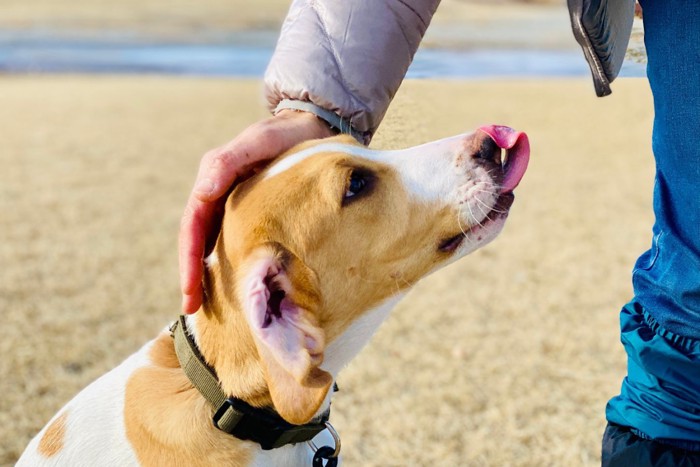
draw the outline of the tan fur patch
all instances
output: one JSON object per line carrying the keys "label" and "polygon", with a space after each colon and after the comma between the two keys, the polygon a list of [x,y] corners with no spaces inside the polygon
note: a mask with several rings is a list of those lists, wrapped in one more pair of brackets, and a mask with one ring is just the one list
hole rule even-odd
{"label": "tan fur patch", "polygon": [[66,410],[54,420],[47,428],[38,445],[38,451],[46,457],[51,457],[55,455],[63,448],[66,431],[66,422],[68,414]]}
{"label": "tan fur patch", "polygon": [[[244,259],[263,242],[274,242],[282,245],[303,261],[309,269],[319,275],[317,293],[322,299],[318,318],[329,342],[342,333],[350,323],[385,299],[410,286],[448,258],[437,250],[439,240],[460,233],[457,211],[451,207],[433,205],[412,200],[395,169],[386,164],[339,153],[325,153],[310,157],[284,172],[268,180],[253,180],[232,194],[228,204],[220,242],[225,243],[225,251],[219,251],[219,258]],[[374,174],[375,182],[370,193],[346,206],[340,206],[350,172],[361,169]],[[255,196],[246,196],[250,190]],[[239,265],[231,265],[232,271]]]}
{"label": "tan fur patch", "polygon": [[251,457],[251,449],[243,445],[241,441],[216,429],[211,423],[212,409],[197,390],[193,387],[179,366],[174,349],[173,341],[169,334],[163,332],[152,344],[149,355],[153,364],[136,371],[129,379],[126,386],[124,416],[127,437],[141,465],[146,466],[177,465],[190,466],[244,466],[249,464]]}

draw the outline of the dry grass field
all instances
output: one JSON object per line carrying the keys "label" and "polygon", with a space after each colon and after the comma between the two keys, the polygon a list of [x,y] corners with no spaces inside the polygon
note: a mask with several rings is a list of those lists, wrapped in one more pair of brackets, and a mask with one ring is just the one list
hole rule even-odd
{"label": "dry grass field", "polygon": [[[505,123],[530,133],[532,160],[503,234],[489,246],[425,280],[401,303],[365,351],[340,376],[331,419],[343,438],[343,450],[347,466],[401,465],[432,466],[592,466],[598,464],[605,402],[617,391],[626,366],[617,331],[617,310],[631,296],[630,273],[634,259],[650,243],[652,170],[650,146],[651,100],[645,80],[617,80],[612,97],[596,99],[588,79],[474,82],[410,81],[404,84],[372,145],[379,148],[403,147],[470,130],[483,123]],[[0,77],[0,308],[3,312],[0,369],[0,465],[11,465],[33,434],[77,391],[130,354],[177,316],[179,308],[176,245],[179,218],[201,154],[228,139],[262,115],[260,84],[253,81],[146,77]]]}

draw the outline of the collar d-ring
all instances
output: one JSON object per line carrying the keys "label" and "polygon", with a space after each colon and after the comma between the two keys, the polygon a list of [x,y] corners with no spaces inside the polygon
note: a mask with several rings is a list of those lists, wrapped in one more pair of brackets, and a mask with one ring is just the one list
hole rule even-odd
{"label": "collar d-ring", "polygon": [[[331,457],[336,458],[339,456],[341,448],[341,440],[339,435],[330,422],[325,421],[325,427],[332,437],[334,441],[334,451]],[[307,442],[314,452],[318,451],[318,448],[312,439]]]}

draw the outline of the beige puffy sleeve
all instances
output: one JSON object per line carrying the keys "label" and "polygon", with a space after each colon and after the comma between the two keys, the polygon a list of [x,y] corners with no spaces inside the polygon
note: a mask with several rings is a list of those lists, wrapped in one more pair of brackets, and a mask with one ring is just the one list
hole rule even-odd
{"label": "beige puffy sleeve", "polygon": [[265,74],[265,94],[270,110],[292,108],[326,114],[320,116],[342,131],[350,133],[367,144],[382,120],[390,103],[401,83],[440,0],[295,0],[291,5],[273,56]]}

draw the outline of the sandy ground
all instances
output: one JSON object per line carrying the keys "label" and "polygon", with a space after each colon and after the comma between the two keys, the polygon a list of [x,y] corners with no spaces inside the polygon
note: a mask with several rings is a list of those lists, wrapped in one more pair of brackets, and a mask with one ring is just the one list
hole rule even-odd
{"label": "sandy ground", "polygon": [[[529,132],[533,151],[530,169],[522,183],[506,230],[494,243],[422,282],[398,307],[369,346],[338,379],[341,389],[334,400],[332,421],[342,435],[346,465],[590,466],[598,464],[605,403],[618,389],[624,370],[624,355],[618,342],[617,313],[630,294],[630,266],[650,241],[652,170],[649,136],[652,122],[651,99],[644,80],[617,80],[612,97],[596,99],[588,80],[460,82],[406,81],[373,144],[377,148],[403,147],[466,131],[484,123],[504,123]],[[77,391],[128,356],[179,313],[176,242],[179,218],[201,153],[225,141],[263,114],[259,82],[174,78],[48,77],[0,77],[0,118],[3,142],[0,157],[0,303],[4,318],[0,350],[0,465],[12,464],[32,435]]]}

